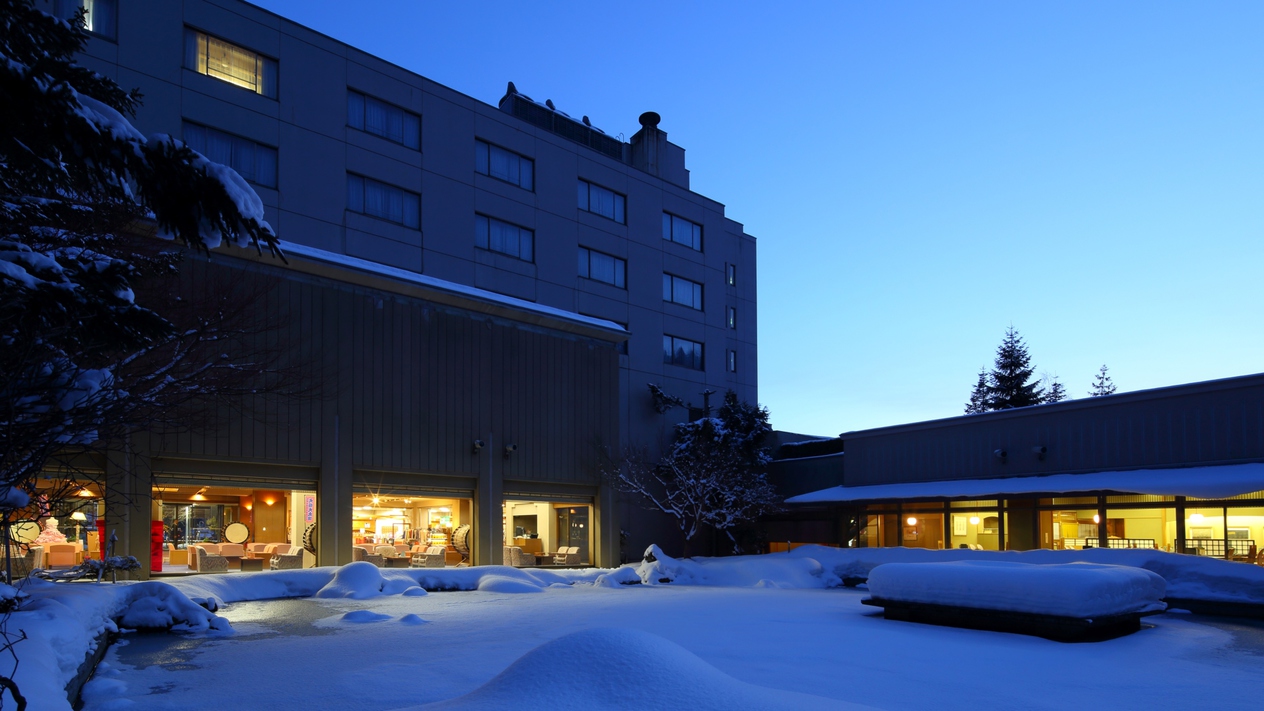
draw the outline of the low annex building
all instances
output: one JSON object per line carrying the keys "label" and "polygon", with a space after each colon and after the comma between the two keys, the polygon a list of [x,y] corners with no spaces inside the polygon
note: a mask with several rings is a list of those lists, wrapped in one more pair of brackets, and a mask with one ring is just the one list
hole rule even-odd
{"label": "low annex building", "polygon": [[1264,564],[1264,385],[1264,375],[1254,375],[847,433],[835,439],[782,446],[773,469],[790,511],[764,523],[770,541],[823,543],[848,547],[978,548],[987,550],[1080,549],[1089,547],[1150,548]]}

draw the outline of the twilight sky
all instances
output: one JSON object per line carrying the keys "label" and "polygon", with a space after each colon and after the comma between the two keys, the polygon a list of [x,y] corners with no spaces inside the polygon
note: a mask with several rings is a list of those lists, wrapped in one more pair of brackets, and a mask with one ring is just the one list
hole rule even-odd
{"label": "twilight sky", "polygon": [[695,3],[358,2],[254,0],[259,5],[489,103],[497,102],[508,82],[612,133],[634,134],[641,111],[657,110],[672,141],[686,148],[693,189],[719,202],[759,240],[759,393],[776,428],[821,435],[960,414],[976,378],[1011,323],[1026,339],[1038,371],[1057,375],[1076,399],[1084,396],[1099,366],[1107,364],[1121,392],[1264,371],[1264,2],[909,2]]}

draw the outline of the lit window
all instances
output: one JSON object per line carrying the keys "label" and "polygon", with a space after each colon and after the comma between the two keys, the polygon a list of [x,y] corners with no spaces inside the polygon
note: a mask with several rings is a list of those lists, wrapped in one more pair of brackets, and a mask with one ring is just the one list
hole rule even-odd
{"label": "lit window", "polygon": [[578,252],[579,262],[579,276],[613,285],[620,288],[626,288],[626,260],[586,248],[580,247]]}
{"label": "lit window", "polygon": [[348,125],[352,127],[378,136],[416,150],[420,150],[420,116],[361,93],[348,90]]}
{"label": "lit window", "polygon": [[736,307],[731,307],[727,307],[727,327],[730,329],[736,330],[737,326],[737,312]]}
{"label": "lit window", "polygon": [[367,178],[349,173],[347,179],[347,210],[368,215],[399,224],[414,229],[419,229],[419,215],[420,195]]}
{"label": "lit window", "polygon": [[118,5],[117,0],[57,0],[55,10],[58,17],[69,20],[73,20],[80,9],[84,9],[84,19],[85,29],[90,33],[112,41],[117,39],[117,13]]}
{"label": "lit window", "polygon": [[698,251],[702,251],[702,226],[691,221],[665,212],[664,211],[662,223],[664,239],[678,243]]}
{"label": "lit window", "polygon": [[198,31],[186,28],[185,66],[193,71],[222,80],[270,98],[277,98],[277,62],[252,51]]}
{"label": "lit window", "polygon": [[726,366],[729,373],[737,373],[737,356],[736,351],[731,349],[726,351]]}
{"label": "lit window", "polygon": [[185,122],[184,127],[184,139],[188,147],[214,162],[229,166],[246,180],[265,187],[275,188],[277,184],[277,149],[207,127]]}
{"label": "lit window", "polygon": [[580,179],[578,183],[578,208],[602,216],[622,224],[626,224],[626,197],[599,185]]}
{"label": "lit window", "polygon": [[533,262],[533,250],[534,234],[533,230],[482,215],[476,215],[476,225],[475,242],[478,247],[510,256],[529,262]]}
{"label": "lit window", "polygon": [[699,310],[703,310],[703,285],[671,274],[663,273],[663,300],[675,303]]}
{"label": "lit window", "polygon": [[726,282],[728,286],[736,286],[737,277],[736,274],[736,264],[727,263],[726,266]]}
{"label": "lit window", "polygon": [[664,352],[664,363],[680,366],[696,370],[704,370],[703,344],[690,340],[664,334],[663,340]]}
{"label": "lit window", "polygon": [[530,191],[534,191],[534,165],[531,159],[481,140],[476,140],[476,172],[513,184]]}

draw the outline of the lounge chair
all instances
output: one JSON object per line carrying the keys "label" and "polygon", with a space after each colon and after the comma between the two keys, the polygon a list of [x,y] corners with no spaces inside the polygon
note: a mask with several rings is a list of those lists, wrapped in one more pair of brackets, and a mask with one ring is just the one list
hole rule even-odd
{"label": "lounge chair", "polygon": [[227,572],[229,569],[228,559],[220,555],[207,552],[206,547],[194,547],[196,564],[198,573],[210,573]]}
{"label": "lounge chair", "polygon": [[579,547],[575,546],[571,547],[560,547],[554,556],[553,561],[554,565],[580,565]]}
{"label": "lounge chair", "polygon": [[281,570],[300,569],[304,567],[304,550],[301,548],[294,548],[290,552],[288,544],[283,544],[288,549],[284,552],[275,553],[271,558],[270,563],[270,570]]}
{"label": "lounge chair", "polygon": [[53,543],[46,546],[47,565],[48,569],[59,568],[72,568],[83,561],[83,552],[77,543]]}
{"label": "lounge chair", "polygon": [[445,567],[445,548],[442,546],[430,546],[423,552],[415,552],[411,554],[410,567],[417,568],[441,568]]}
{"label": "lounge chair", "polygon": [[167,564],[174,566],[178,565],[189,566],[189,558],[188,551],[176,549],[174,544],[166,543],[167,553]]}
{"label": "lounge chair", "polygon": [[378,567],[385,567],[385,560],[383,556],[374,554],[370,554],[366,548],[361,546],[354,546],[352,551],[353,553],[353,562],[366,561],[371,563]]}

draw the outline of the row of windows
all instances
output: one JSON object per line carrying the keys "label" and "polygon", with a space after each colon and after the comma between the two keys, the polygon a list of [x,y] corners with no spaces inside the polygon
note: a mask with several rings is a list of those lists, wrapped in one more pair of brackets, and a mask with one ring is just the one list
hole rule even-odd
{"label": "row of windows", "polygon": [[703,311],[703,285],[681,277],[665,273],[663,273],[663,300]]}
{"label": "row of windows", "polygon": [[347,126],[373,134],[415,150],[420,150],[421,124],[420,116],[372,97],[353,90],[348,91]]}
{"label": "row of windows", "polygon": [[579,247],[578,254],[578,273],[580,277],[586,278],[606,283],[621,288],[626,288],[626,260],[583,247]]}
{"label": "row of windows", "polygon": [[534,231],[483,215],[476,215],[475,226],[475,242],[476,246],[530,262],[534,260]]}
{"label": "row of windows", "polygon": [[420,195],[365,177],[352,174],[347,174],[347,209],[353,212],[361,213],[399,224],[414,229],[420,229]]}
{"label": "row of windows", "polygon": [[277,149],[267,146],[208,127],[186,122],[183,129],[185,143],[192,149],[214,162],[229,166],[245,179],[258,185],[273,188],[277,187]]}

